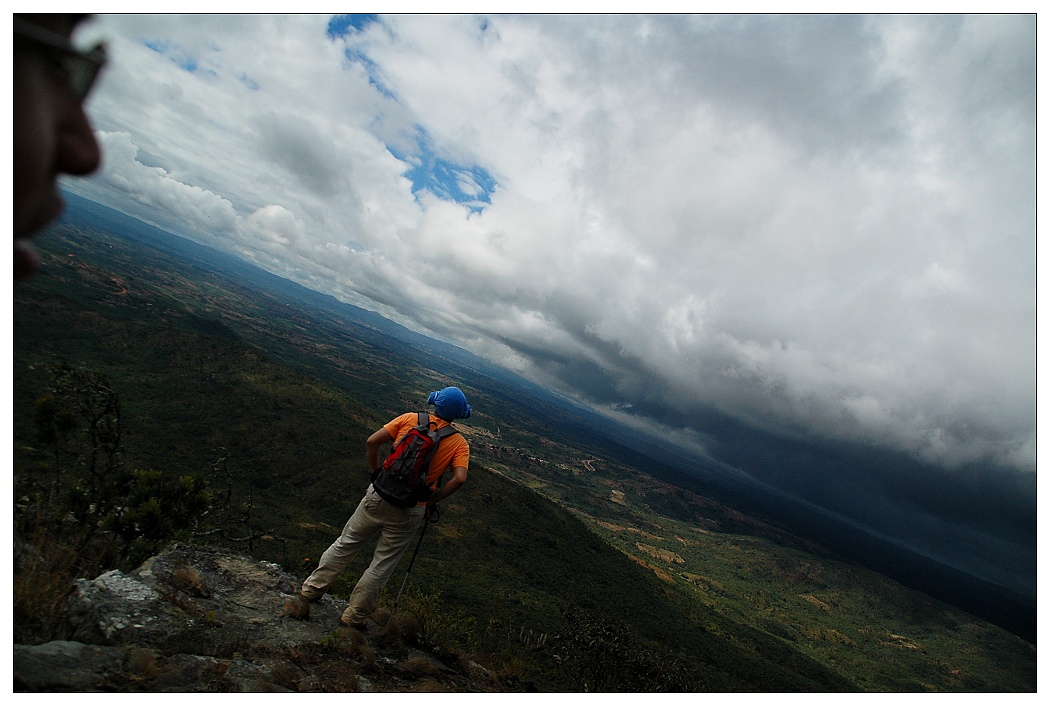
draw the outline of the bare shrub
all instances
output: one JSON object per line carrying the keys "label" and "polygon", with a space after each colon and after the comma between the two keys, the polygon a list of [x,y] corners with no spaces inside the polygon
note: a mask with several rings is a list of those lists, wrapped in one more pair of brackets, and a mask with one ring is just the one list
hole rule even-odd
{"label": "bare shrub", "polygon": [[426,680],[419,684],[414,686],[410,691],[417,693],[441,693],[448,692],[448,688],[443,684],[441,682],[431,678]]}
{"label": "bare shrub", "polygon": [[285,609],[287,614],[294,619],[299,620],[308,620],[311,614],[311,602],[302,596],[294,596],[285,603]]}
{"label": "bare shrub", "polygon": [[416,657],[406,661],[400,665],[400,671],[409,678],[436,677],[441,673],[441,669],[425,657]]}
{"label": "bare shrub", "polygon": [[194,568],[189,566],[183,566],[176,570],[171,577],[171,585],[183,592],[201,597],[208,597],[210,593],[205,584],[204,579],[200,572]]}

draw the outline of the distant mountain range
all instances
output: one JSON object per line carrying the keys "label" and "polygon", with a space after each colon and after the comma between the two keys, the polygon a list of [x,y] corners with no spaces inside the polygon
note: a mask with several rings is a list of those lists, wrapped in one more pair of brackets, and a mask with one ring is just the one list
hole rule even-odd
{"label": "distant mountain range", "polygon": [[666,441],[620,423],[550,391],[454,345],[421,335],[372,311],[348,304],[270,273],[236,257],[167,232],[67,192],[68,219],[101,227],[112,233],[157,250],[204,271],[215,271],[262,292],[291,309],[300,310],[319,325],[353,329],[354,335],[379,347],[396,346],[428,368],[445,371],[453,379],[470,379],[471,385],[530,413],[534,418],[545,420],[544,433],[601,445],[603,451],[624,459],[668,483],[718,499],[728,505],[778,523],[844,557],[994,623],[1034,643],[1036,636],[1036,600],[933,560],[844,518],[712,463]]}

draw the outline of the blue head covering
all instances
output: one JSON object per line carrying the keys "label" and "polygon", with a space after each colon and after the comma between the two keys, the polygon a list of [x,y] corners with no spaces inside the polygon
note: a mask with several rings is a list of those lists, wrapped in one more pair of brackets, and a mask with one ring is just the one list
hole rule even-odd
{"label": "blue head covering", "polygon": [[426,403],[435,405],[437,415],[448,422],[457,419],[468,419],[471,415],[471,407],[467,402],[464,394],[457,387],[447,387],[439,391],[430,393]]}

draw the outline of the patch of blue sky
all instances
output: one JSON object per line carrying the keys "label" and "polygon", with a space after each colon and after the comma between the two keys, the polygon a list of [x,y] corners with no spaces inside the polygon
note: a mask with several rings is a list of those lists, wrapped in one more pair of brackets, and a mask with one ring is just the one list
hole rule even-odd
{"label": "patch of blue sky", "polygon": [[[329,39],[334,40],[363,30],[370,25],[378,21],[378,15],[371,14],[334,15],[329,21],[326,32]],[[360,64],[365,70],[370,84],[384,96],[396,101],[396,95],[383,81],[377,64],[368,57],[364,52],[347,47],[344,54],[348,62]]]}
{"label": "patch of blue sky", "polygon": [[378,15],[374,14],[347,14],[333,16],[329,21],[327,29],[327,34],[330,39],[335,39],[351,33],[361,31],[373,23],[378,21]]}
{"label": "patch of blue sky", "polygon": [[185,52],[182,48],[177,45],[173,45],[167,42],[154,40],[146,40],[143,45],[155,52],[166,57],[181,68],[191,73],[196,73],[199,67],[196,59]]}
{"label": "patch of blue sky", "polygon": [[260,85],[246,74],[241,74],[240,81],[251,90],[255,91],[260,89]]}
{"label": "patch of blue sky", "polygon": [[359,63],[365,70],[368,76],[369,82],[379,92],[386,97],[392,100],[397,100],[396,96],[392,90],[383,82],[378,65],[362,52],[353,50],[347,48],[344,53],[348,61]]}
{"label": "patch of blue sky", "polygon": [[418,198],[421,191],[428,191],[439,198],[464,205],[473,212],[481,212],[491,201],[497,182],[487,170],[477,164],[461,164],[435,155],[430,135],[421,127],[417,126],[416,148],[411,154],[388,145],[390,152],[398,159],[412,165],[405,173],[412,183],[412,191]]}
{"label": "patch of blue sky", "polygon": [[[414,139],[409,140],[415,146],[406,148],[387,145],[392,155],[411,166],[405,173],[412,183],[412,191],[418,198],[420,193],[425,190],[444,200],[462,204],[474,212],[481,212],[487,204],[491,204],[491,195],[497,186],[496,181],[487,170],[475,164],[462,164],[437,156],[435,152],[432,139],[424,128],[416,125]],[[335,15],[329,20],[326,32],[329,39],[334,40],[360,32],[379,21],[379,16],[372,14]],[[379,66],[362,51],[346,47],[345,56],[348,61],[359,65],[366,71],[370,84],[385,97],[396,102],[398,97],[383,81]],[[481,31],[487,30],[489,26],[488,20],[482,20]]]}

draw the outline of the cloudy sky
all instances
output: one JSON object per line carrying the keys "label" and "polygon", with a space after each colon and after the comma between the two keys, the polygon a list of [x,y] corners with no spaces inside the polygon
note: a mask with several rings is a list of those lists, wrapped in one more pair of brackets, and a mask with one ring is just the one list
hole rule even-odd
{"label": "cloudy sky", "polygon": [[98,177],[68,188],[201,242],[235,253],[271,271],[437,335],[551,387],[657,428],[684,429],[692,443],[716,456],[726,423],[797,443],[866,449],[914,464],[919,479],[873,463],[842,472],[814,467],[777,483],[793,491],[827,482],[865,488],[883,513],[905,508],[934,523],[940,484],[958,482],[959,508],[991,496],[999,517],[1023,515],[1009,540],[976,526],[973,541],[1009,541],[1028,552],[1034,580],[1035,456],[1035,21],[1033,16],[379,16],[100,16],[84,34],[107,36],[113,60],[88,106],[105,153]]}

